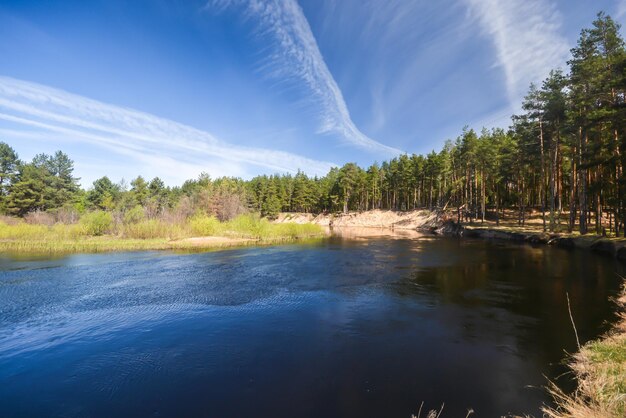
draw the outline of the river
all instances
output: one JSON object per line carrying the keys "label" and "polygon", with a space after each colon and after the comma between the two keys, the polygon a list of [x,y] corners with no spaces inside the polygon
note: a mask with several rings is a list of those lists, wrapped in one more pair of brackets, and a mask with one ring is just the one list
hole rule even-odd
{"label": "river", "polygon": [[[566,352],[576,351],[576,341],[568,313],[566,294],[582,342],[607,330],[615,316],[609,297],[617,294],[624,267],[613,259],[575,250],[451,238],[363,236],[356,235],[332,237],[309,243],[197,253],[149,252],[68,255],[61,257],[0,257],[0,417],[352,417],[409,418],[424,403],[424,409],[444,407],[443,417],[464,417],[471,407],[477,417],[495,417],[510,413],[540,415],[539,407],[550,400],[541,387],[567,370],[562,364]],[[567,374],[556,381],[565,388],[572,388]]]}

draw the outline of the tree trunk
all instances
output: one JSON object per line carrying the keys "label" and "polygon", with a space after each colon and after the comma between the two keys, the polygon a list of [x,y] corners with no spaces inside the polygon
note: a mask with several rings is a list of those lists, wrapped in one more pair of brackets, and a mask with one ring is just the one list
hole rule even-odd
{"label": "tree trunk", "polygon": [[577,182],[575,157],[576,155],[576,148],[574,145],[572,148],[572,156],[570,177],[569,216],[569,225],[568,230],[571,234],[575,226],[576,216],[576,200],[575,202],[576,194],[576,186]]}
{"label": "tree trunk", "polygon": [[482,223],[486,222],[485,221],[486,201],[486,191],[485,180],[484,167],[481,171],[481,188],[482,188],[481,192],[482,196],[481,195],[482,200],[481,203],[482,219]]}
{"label": "tree trunk", "polygon": [[[579,204],[580,210],[579,225],[580,233],[583,235],[587,233],[587,169],[582,169],[579,178]],[[587,134],[583,135],[581,127],[579,130],[579,139],[580,143],[579,150],[579,166],[582,166],[583,156],[584,151],[586,148],[586,144],[587,140],[586,135]]]}
{"label": "tree trunk", "polygon": [[[559,142],[557,133],[554,141],[551,161],[550,184],[550,232],[554,231],[556,226],[555,214],[556,206],[556,191],[557,180],[556,176],[557,174],[558,152],[558,144]],[[557,131],[558,133],[558,126]]]}
{"label": "tree trunk", "polygon": [[541,166],[540,173],[541,173],[540,180],[540,186],[539,190],[540,198],[540,202],[542,214],[543,230],[545,233],[546,229],[545,202],[545,167],[544,148],[543,125],[541,117],[539,120],[540,136],[540,162]]}

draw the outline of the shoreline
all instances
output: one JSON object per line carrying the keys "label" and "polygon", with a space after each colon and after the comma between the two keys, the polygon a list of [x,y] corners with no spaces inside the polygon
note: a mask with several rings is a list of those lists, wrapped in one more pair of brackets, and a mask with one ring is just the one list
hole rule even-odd
{"label": "shoreline", "polygon": [[566,249],[582,249],[603,255],[607,255],[622,261],[626,261],[626,238],[613,238],[591,234],[585,235],[578,235],[562,233],[538,232],[528,232],[521,229],[510,228],[506,229],[467,225],[459,225],[450,221],[446,221],[438,228],[430,229],[434,234],[442,236],[454,236],[462,238],[470,238],[507,241],[537,245],[539,244],[550,245]]}
{"label": "shoreline", "polygon": [[557,405],[553,408],[543,406],[542,410],[547,418],[621,418],[626,416],[626,280],[625,278],[621,294],[615,301],[617,308],[617,321],[610,331],[596,340],[592,340],[582,345],[578,351],[570,357],[568,366],[572,371],[577,382],[577,388],[574,393],[570,395],[566,394],[555,385],[551,383],[547,389]]}
{"label": "shoreline", "polygon": [[478,221],[472,224],[456,224],[453,217],[440,212],[421,209],[406,211],[381,210],[377,209],[360,212],[352,212],[335,214],[287,213],[281,213],[274,223],[312,223],[326,228],[349,229],[355,229],[359,228],[372,230],[407,231],[432,234],[442,236],[460,237],[493,240],[502,240],[522,243],[552,245],[562,248],[571,249],[575,248],[589,250],[599,254],[609,255],[620,260],[626,261],[626,238],[607,237],[593,234],[579,235],[575,233],[557,232],[543,232],[537,218],[534,223],[529,222],[525,227],[511,224],[498,226],[489,222],[483,224]]}
{"label": "shoreline", "polygon": [[309,235],[311,236],[271,238],[267,239],[253,238],[237,238],[213,236],[184,238],[175,240],[161,239],[132,239],[107,236],[91,237],[80,239],[71,239],[51,241],[41,240],[0,240],[0,255],[13,256],[78,254],[136,251],[202,251],[259,246],[265,246],[295,243],[323,238],[323,235]]}
{"label": "shoreline", "polygon": [[613,257],[626,262],[626,239],[606,237],[592,234],[582,235],[554,232],[541,232],[537,224],[520,227],[516,225],[500,226],[479,223],[469,224],[458,224],[441,212],[420,209],[406,212],[398,211],[375,210],[333,214],[281,213],[272,224],[316,225],[321,228],[321,233],[275,237],[225,236],[213,235],[178,238],[131,238],[114,235],[72,237],[19,237],[0,239],[0,253],[37,254],[57,254],[62,253],[165,250],[206,250],[261,245],[268,245],[297,242],[302,240],[324,238],[331,230],[356,231],[375,231],[355,235],[356,238],[384,236],[404,237],[408,238],[425,235],[506,241],[536,245],[552,245],[567,249],[582,249]]}

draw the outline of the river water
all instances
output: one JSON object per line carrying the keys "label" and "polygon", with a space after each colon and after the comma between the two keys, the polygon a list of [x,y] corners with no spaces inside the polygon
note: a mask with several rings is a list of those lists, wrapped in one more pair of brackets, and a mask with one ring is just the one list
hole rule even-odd
{"label": "river water", "polygon": [[[449,238],[362,236],[351,234],[303,244],[197,253],[146,252],[64,256],[57,258],[0,258],[0,417],[352,417],[409,418],[424,403],[424,409],[445,406],[442,417],[464,417],[469,407],[480,417],[495,417],[510,413],[530,413],[540,417],[539,406],[549,400],[541,387],[567,370],[561,364],[565,354],[577,348],[567,309],[567,293],[580,338],[583,342],[604,332],[615,317],[609,298],[617,293],[624,267],[612,259],[588,253],[554,248]],[[565,388],[572,387],[568,375],[556,380]]]}

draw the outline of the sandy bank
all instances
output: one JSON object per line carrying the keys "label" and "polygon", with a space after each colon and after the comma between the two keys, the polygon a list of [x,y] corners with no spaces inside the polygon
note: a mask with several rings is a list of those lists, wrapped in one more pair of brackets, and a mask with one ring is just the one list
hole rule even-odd
{"label": "sandy bank", "polygon": [[418,210],[405,212],[385,210],[372,210],[364,212],[351,212],[344,214],[321,214],[317,215],[302,213],[281,213],[275,222],[278,223],[311,223],[327,227],[329,226],[336,227],[382,228],[403,229],[411,230],[426,229],[436,227],[439,223],[438,217],[436,213],[426,210]]}

